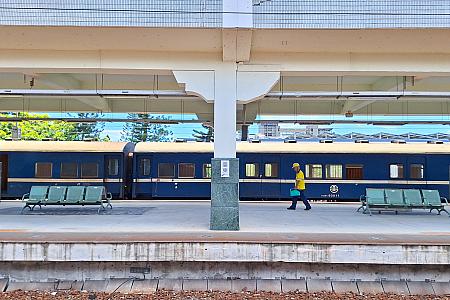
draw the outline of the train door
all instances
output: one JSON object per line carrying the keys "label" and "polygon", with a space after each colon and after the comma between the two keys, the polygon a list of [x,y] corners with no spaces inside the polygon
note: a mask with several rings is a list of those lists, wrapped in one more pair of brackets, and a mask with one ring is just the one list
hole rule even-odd
{"label": "train door", "polygon": [[132,193],[133,179],[133,153],[127,153],[129,154],[124,156],[124,163],[125,165],[123,169],[124,175],[123,177],[122,175],[122,179],[124,183],[124,199],[132,199],[133,197]]}
{"label": "train door", "polygon": [[1,164],[0,168],[1,176],[0,187],[2,194],[7,192],[8,182],[8,155],[4,154],[6,155],[0,155],[0,164]]}
{"label": "train door", "polygon": [[135,161],[137,165],[136,166],[136,172],[135,193],[142,198],[150,199],[158,194],[158,182],[153,182],[152,178],[153,178],[152,174],[155,173],[157,177],[157,165],[152,163],[154,163],[153,156],[149,155],[144,155],[140,154]]}
{"label": "train door", "polygon": [[117,197],[118,195],[120,199],[123,199],[124,193],[123,183],[122,176],[123,169],[121,166],[120,156],[116,155],[105,155],[105,160],[103,181],[107,191],[111,193]]}
{"label": "train door", "polygon": [[280,156],[276,155],[263,155],[260,165],[260,177],[261,181],[260,182],[261,198],[270,200],[271,199],[281,198],[281,192],[280,169]]}

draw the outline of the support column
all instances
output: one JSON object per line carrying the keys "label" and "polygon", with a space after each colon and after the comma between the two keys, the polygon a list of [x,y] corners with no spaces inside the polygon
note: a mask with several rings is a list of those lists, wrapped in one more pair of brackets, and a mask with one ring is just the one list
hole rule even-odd
{"label": "support column", "polygon": [[247,141],[248,139],[248,131],[249,125],[242,125],[241,134],[241,141]]}
{"label": "support column", "polygon": [[236,112],[237,96],[236,65],[233,61],[229,63],[224,63],[222,67],[216,71],[215,78],[214,124],[214,157],[212,161],[211,200],[210,230],[239,230],[239,162],[236,156]]}

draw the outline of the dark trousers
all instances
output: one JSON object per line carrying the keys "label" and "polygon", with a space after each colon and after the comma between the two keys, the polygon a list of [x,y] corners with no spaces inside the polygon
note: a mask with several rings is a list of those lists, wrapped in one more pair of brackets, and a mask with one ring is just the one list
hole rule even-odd
{"label": "dark trousers", "polygon": [[291,206],[292,208],[296,208],[298,200],[300,199],[303,203],[305,206],[305,208],[310,209],[311,207],[309,203],[305,194],[305,190],[300,190],[300,196],[292,197],[292,202]]}

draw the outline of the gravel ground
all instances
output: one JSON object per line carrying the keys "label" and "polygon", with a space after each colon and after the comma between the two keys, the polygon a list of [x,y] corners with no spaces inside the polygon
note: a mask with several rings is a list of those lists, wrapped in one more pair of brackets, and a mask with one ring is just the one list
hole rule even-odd
{"label": "gravel ground", "polygon": [[170,299],[177,300],[232,300],[254,300],[258,299],[291,300],[382,300],[450,300],[450,296],[404,296],[388,294],[370,295],[358,295],[350,293],[345,294],[323,293],[315,293],[311,294],[301,293],[285,293],[281,294],[265,292],[252,293],[250,292],[234,293],[218,292],[174,292],[162,291],[148,295],[132,294],[117,294],[78,292],[74,291],[66,292],[32,292],[17,291],[8,293],[0,293],[0,300],[45,300],[49,299],[54,300],[166,300]]}

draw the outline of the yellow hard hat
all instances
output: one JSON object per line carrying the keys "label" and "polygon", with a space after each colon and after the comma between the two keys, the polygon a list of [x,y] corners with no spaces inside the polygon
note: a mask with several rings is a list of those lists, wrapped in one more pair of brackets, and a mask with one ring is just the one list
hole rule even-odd
{"label": "yellow hard hat", "polygon": [[292,168],[299,167],[300,167],[299,163],[293,163]]}

